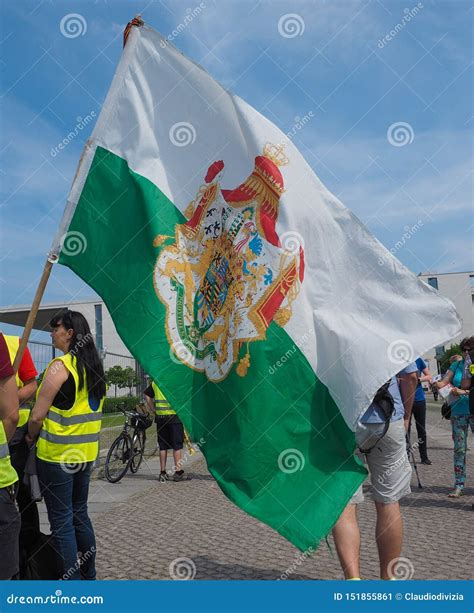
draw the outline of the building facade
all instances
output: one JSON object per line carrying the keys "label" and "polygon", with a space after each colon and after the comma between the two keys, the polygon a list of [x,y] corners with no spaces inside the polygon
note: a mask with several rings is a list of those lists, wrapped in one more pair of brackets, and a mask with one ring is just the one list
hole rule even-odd
{"label": "building facade", "polygon": [[429,363],[429,367],[432,372],[437,372],[438,368],[437,359],[453,344],[457,344],[462,338],[474,335],[474,271],[468,272],[442,273],[423,273],[418,275],[420,279],[439,291],[440,294],[451,300],[454,304],[458,313],[462,320],[462,327],[461,334],[444,346],[434,348],[422,357]]}
{"label": "building facade", "polygon": [[[66,308],[80,312],[87,319],[97,347],[102,358],[105,371],[115,366],[123,368],[132,368],[136,376],[136,382],[134,395],[140,395],[144,388],[145,381],[143,370],[130,353],[118,334],[111,316],[104,302],[100,298],[81,301],[71,302],[48,303],[40,305],[33,329],[46,333],[38,335],[41,340],[30,340],[28,346],[39,372],[43,371],[51,359],[60,353],[53,347],[49,338],[50,327],[49,322],[52,318]],[[6,333],[21,335],[23,330],[6,328],[4,324],[24,328],[30,309],[30,305],[8,307],[0,309],[0,329]],[[111,387],[108,395],[124,396],[131,392],[126,388],[118,389]]]}

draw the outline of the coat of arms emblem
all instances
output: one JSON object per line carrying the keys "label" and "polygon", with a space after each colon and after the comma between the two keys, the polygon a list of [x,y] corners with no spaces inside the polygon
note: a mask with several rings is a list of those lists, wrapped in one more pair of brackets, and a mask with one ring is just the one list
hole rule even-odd
{"label": "coat of arms emblem", "polygon": [[244,377],[250,364],[250,342],[265,340],[267,327],[274,321],[283,327],[292,315],[291,306],[299,291],[304,276],[304,256],[302,244],[290,251],[283,249],[276,231],[280,197],[284,190],[284,179],[278,167],[289,163],[281,148],[267,143],[262,155],[256,157],[253,172],[240,186],[232,190],[221,189],[221,182],[224,171],[224,161],[214,162],[209,168],[203,184],[185,212],[188,221],[175,227],[175,236],[157,236],[153,244],[160,249],[154,271],[154,284],[157,295],[166,307],[165,327],[170,346],[176,358],[194,370],[205,372],[210,381],[221,381],[238,361],[237,373]]}

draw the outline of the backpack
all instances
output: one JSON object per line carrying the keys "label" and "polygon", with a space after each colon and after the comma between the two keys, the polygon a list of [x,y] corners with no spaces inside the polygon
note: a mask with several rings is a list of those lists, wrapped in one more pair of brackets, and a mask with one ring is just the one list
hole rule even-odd
{"label": "backpack", "polygon": [[359,446],[360,453],[367,454],[372,450],[387,433],[390,423],[391,418],[395,410],[395,406],[393,397],[389,391],[389,387],[392,379],[390,379],[378,389],[374,397],[373,402],[378,407],[384,418],[384,427],[382,433],[371,447],[364,449]]}

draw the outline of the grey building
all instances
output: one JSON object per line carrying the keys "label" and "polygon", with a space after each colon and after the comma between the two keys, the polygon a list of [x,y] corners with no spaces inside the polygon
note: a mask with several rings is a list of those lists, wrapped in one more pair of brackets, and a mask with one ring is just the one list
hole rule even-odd
{"label": "grey building", "polygon": [[[100,299],[91,299],[74,302],[58,302],[41,304],[34,325],[34,330],[46,332],[50,331],[49,322],[54,316],[66,308],[82,313],[89,323],[97,347],[103,360],[105,370],[119,364],[123,368],[131,367],[135,370],[138,382],[137,395],[144,390],[144,372],[128,350],[118,334],[111,316],[104,302]],[[28,346],[39,372],[43,371],[56,353],[46,334],[40,336],[42,340],[31,340]],[[5,331],[3,323],[24,328],[31,306],[27,305],[19,305],[0,309],[0,330]],[[126,395],[129,390],[124,389],[120,390],[109,390],[109,395],[113,395],[117,391],[117,395]],[[16,333],[21,335],[21,330]]]}
{"label": "grey building", "polygon": [[459,342],[461,338],[474,335],[474,271],[468,272],[440,273],[428,272],[418,274],[419,278],[433,287],[438,290],[440,294],[450,299],[454,304],[463,322],[461,334],[444,346],[434,348],[423,356],[424,360],[429,362],[429,367],[433,372],[437,372],[437,357],[441,356],[445,349]]}

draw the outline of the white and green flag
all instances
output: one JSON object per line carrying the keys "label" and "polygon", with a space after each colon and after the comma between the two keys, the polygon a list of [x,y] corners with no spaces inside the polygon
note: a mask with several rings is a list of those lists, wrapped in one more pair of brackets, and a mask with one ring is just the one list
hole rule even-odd
{"label": "white and green flag", "polygon": [[103,297],[123,341],[168,397],[195,441],[200,441],[209,469],[227,496],[245,511],[269,524],[301,549],[312,546],[328,533],[366,473],[353,456],[355,423],[381,384],[420,354],[457,336],[461,325],[452,304],[414,276],[378,242],[354,216],[322,184],[296,148],[276,126],[241,99],[233,95],[150,27],[133,27],[95,129],[85,149],[53,249],[60,262],[73,270]]}

